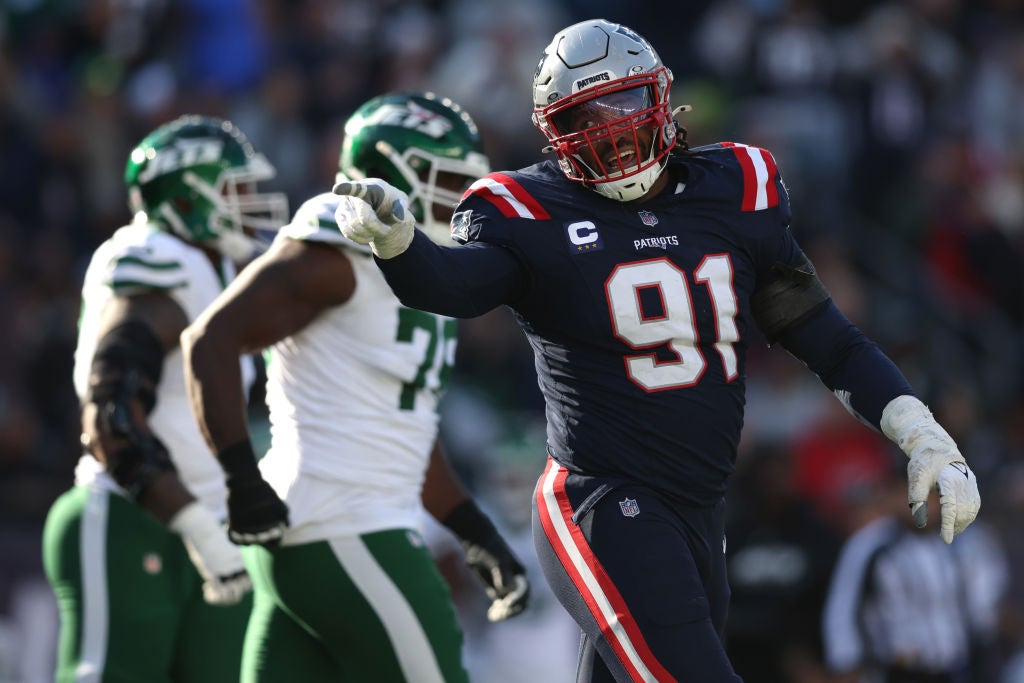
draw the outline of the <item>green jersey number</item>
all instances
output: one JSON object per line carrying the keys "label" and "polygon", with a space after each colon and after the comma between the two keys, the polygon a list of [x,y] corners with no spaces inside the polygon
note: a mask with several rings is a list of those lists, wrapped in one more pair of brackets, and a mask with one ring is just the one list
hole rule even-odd
{"label": "green jersey number", "polygon": [[413,381],[403,385],[399,405],[400,410],[414,410],[416,392],[425,388],[440,394],[450,378],[455,351],[457,331],[457,321],[415,309],[401,308],[399,312],[399,322],[396,340],[400,342],[421,345],[426,332],[426,341],[423,360]]}

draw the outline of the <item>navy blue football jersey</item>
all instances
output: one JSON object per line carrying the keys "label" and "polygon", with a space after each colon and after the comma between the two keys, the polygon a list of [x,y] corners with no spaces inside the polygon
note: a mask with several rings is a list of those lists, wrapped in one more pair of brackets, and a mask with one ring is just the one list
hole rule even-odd
{"label": "navy blue football jersey", "polygon": [[802,255],[789,230],[790,211],[787,193],[770,152],[745,145],[723,143],[670,157],[670,185],[648,202],[627,204],[604,198],[565,177],[555,162],[546,162],[516,172],[494,173],[477,182],[465,196],[453,219],[453,235],[458,241],[496,244],[513,253],[530,275],[510,305],[534,350],[539,384],[546,403],[550,455],[572,470],[651,482],[687,502],[706,506],[722,496],[733,467],[743,421],[746,348],[752,332],[750,295],[773,277],[773,263],[800,264]]}
{"label": "navy blue football jersey", "polygon": [[790,233],[788,196],[771,155],[764,150],[728,142],[669,157],[668,184],[658,196],[642,203],[621,203],[601,196],[566,178],[553,161],[513,172],[493,173],[473,184],[452,218],[452,235],[465,245],[443,249],[418,232],[404,253],[376,262],[404,305],[455,317],[474,317],[504,303],[513,310],[534,351],[539,385],[546,403],[550,455],[575,472],[643,482],[686,504],[709,505],[722,497],[734,465],[743,419],[746,348],[755,335],[750,301],[757,294],[758,316],[772,326],[776,341],[807,365],[853,414],[877,429],[883,408],[896,396],[914,393],[896,366],[842,314],[822,289],[809,297],[784,293],[795,268],[806,271],[807,261]]}

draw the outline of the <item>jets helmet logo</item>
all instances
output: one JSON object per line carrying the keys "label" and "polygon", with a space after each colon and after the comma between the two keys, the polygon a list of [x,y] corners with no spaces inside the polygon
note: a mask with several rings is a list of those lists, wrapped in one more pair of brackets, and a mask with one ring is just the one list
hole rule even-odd
{"label": "jets helmet logo", "polygon": [[411,129],[429,136],[435,139],[440,139],[452,130],[452,123],[439,114],[421,106],[410,100],[404,104],[383,106],[365,122],[369,125],[379,125],[396,126]]}
{"label": "jets helmet logo", "polygon": [[155,178],[180,169],[206,163],[213,163],[220,159],[224,145],[223,141],[215,138],[203,139],[177,139],[172,147],[158,151],[151,149],[136,149],[132,155],[132,161],[141,164],[144,160],[149,162],[139,175],[138,180],[143,184]]}

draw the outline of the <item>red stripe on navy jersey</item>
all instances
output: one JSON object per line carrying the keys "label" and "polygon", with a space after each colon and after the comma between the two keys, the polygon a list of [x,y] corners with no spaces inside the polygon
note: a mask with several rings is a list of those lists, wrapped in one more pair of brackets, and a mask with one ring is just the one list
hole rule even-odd
{"label": "red stripe on navy jersey", "polygon": [[[600,590],[615,613],[615,618],[625,632],[625,637],[647,669],[659,682],[674,683],[676,679],[663,668],[651,651],[620,593],[590,548],[582,532],[572,519],[573,509],[563,486],[569,472],[549,458],[542,478],[547,479],[553,467],[559,467],[552,484],[557,510],[548,508],[544,486],[538,487],[537,500],[539,515],[546,536],[560,562],[588,607],[603,635],[630,676],[631,680],[643,683],[644,676],[627,654],[618,634],[614,632],[612,626],[599,605],[597,599],[573,561],[570,553],[578,554],[598,584]],[[565,545],[553,521],[556,515],[562,520],[564,528],[568,530],[572,544],[571,548]]]}
{"label": "red stripe on navy jersey", "polygon": [[[779,202],[778,192],[775,184],[777,169],[773,156],[766,150],[732,142],[720,142],[720,146],[732,149],[741,167],[743,175],[743,198],[741,204],[741,210],[746,211],[762,210],[773,206],[777,206]],[[764,166],[760,175],[754,161],[755,154],[760,158]],[[758,196],[763,191],[763,202],[758,206]]]}
{"label": "red stripe on navy jersey", "polygon": [[767,207],[777,206],[779,202],[778,191],[776,186],[777,168],[773,155],[765,149],[760,149],[761,154],[767,169],[767,179],[766,183]]}
{"label": "red stripe on navy jersey", "polygon": [[547,220],[551,217],[538,202],[517,182],[507,175],[499,173],[492,173],[473,183],[463,196],[462,200],[471,195],[476,194],[489,201],[497,207],[505,217],[510,218],[519,217],[540,220]]}
{"label": "red stripe on navy jersey", "polygon": [[495,173],[490,175],[508,189],[514,197],[527,207],[535,219],[542,220],[549,220],[550,216],[542,206],[517,182],[507,175],[498,173]]}
{"label": "red stripe on navy jersey", "polygon": [[743,176],[743,195],[741,205],[741,211],[753,211],[755,208],[758,185],[757,180],[757,175],[752,161],[743,146],[732,142],[722,142],[721,145],[732,149],[741,167]]}
{"label": "red stripe on navy jersey", "polygon": [[498,208],[502,215],[506,218],[512,218],[519,217],[519,213],[506,196],[496,193],[492,187],[483,184],[481,185],[474,185],[464,193],[462,200],[471,195],[476,195],[488,201]]}

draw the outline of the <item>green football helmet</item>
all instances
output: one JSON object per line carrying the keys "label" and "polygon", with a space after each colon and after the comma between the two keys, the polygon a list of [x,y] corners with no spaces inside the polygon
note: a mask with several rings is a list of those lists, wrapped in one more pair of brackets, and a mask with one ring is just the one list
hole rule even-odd
{"label": "green football helmet", "polygon": [[427,236],[436,243],[452,246],[449,224],[452,212],[469,185],[489,172],[489,161],[483,153],[478,129],[469,115],[453,102],[430,93],[416,94],[388,94],[376,97],[363,104],[346,122],[345,135],[339,162],[339,179],[359,180],[371,177],[381,178],[408,194],[412,211],[417,223]]}
{"label": "green football helmet", "polygon": [[242,132],[227,120],[187,114],[159,127],[143,139],[131,152],[125,170],[125,179],[129,192],[129,206],[136,214],[135,221],[147,221],[192,243],[213,248],[234,261],[243,262],[271,241],[273,235],[289,218],[287,197],[282,193],[257,193],[256,183],[275,177],[275,169],[262,154],[257,153]]}

